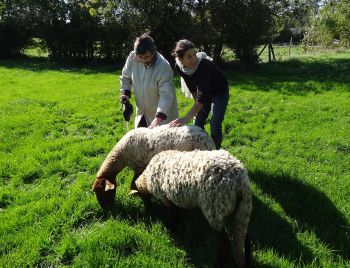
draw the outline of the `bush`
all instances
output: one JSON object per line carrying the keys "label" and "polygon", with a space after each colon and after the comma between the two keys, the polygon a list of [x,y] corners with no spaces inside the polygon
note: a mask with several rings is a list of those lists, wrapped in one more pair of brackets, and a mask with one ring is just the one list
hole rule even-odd
{"label": "bush", "polygon": [[326,6],[322,9],[319,16],[315,17],[307,29],[305,37],[303,41],[305,45],[321,45],[325,47],[331,47],[339,44],[340,45],[346,47],[350,47],[350,0],[340,0],[337,4],[332,1],[328,2]]}
{"label": "bush", "polygon": [[125,41],[130,39],[130,34],[127,29],[127,28],[117,23],[115,23],[110,25],[100,26],[98,32],[99,34],[98,39],[98,43],[96,51],[99,57],[113,63],[124,61],[126,57],[132,48],[125,45]]}
{"label": "bush", "polygon": [[226,16],[227,26],[225,30],[225,42],[235,53],[238,59],[249,67],[257,63],[258,59],[256,50],[259,45],[264,42],[268,35],[268,31],[272,24],[272,14],[270,9],[260,0],[252,0],[248,1],[242,0],[238,0],[234,1],[227,1],[227,5],[226,12],[228,12]]}
{"label": "bush", "polygon": [[0,21],[0,59],[13,58],[19,55],[22,49],[26,47],[30,43],[30,39],[27,33],[26,27],[17,23],[13,20],[6,20],[4,21]]}

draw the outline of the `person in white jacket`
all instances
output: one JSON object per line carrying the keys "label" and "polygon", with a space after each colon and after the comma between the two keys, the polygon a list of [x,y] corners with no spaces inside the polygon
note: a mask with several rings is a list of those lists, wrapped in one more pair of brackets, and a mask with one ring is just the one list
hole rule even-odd
{"label": "person in white jacket", "polygon": [[170,122],[178,117],[178,107],[173,80],[173,70],[168,62],[156,49],[155,43],[152,37],[147,34],[141,36],[136,38],[134,49],[129,55],[124,66],[120,77],[121,93],[120,100],[122,103],[130,99],[132,87],[133,88],[136,102],[136,109],[135,128],[140,127],[146,127],[153,128]]}

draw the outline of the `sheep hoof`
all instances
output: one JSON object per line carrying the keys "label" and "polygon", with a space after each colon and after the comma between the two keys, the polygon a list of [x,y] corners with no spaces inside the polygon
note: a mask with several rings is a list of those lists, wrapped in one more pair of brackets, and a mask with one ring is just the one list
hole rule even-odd
{"label": "sheep hoof", "polygon": [[128,195],[131,196],[135,195],[139,193],[137,190],[131,190]]}

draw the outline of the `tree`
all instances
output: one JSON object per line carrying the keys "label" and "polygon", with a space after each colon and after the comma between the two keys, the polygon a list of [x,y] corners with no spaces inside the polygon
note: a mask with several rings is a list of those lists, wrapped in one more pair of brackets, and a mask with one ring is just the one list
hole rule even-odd
{"label": "tree", "polygon": [[27,11],[27,5],[25,0],[18,1],[2,0],[0,3],[0,58],[9,58],[18,56],[23,48],[30,44],[30,31],[28,21],[30,17]]}
{"label": "tree", "polygon": [[168,60],[172,60],[170,53],[173,48],[174,48],[175,42],[182,38],[187,37],[193,28],[192,16],[186,5],[187,1],[181,0],[168,1],[164,0],[156,0],[151,2],[147,1],[125,0],[123,2],[122,8],[124,12],[123,18],[126,20],[133,37],[133,39],[137,36],[146,31],[149,31],[156,42],[157,48]]}
{"label": "tree", "polygon": [[268,37],[268,32],[271,27],[272,23],[271,11],[269,7],[260,0],[228,0],[224,1],[212,0],[208,2],[211,15],[210,21],[220,38],[222,44],[227,46],[235,52],[237,58],[248,66],[250,66],[258,62],[256,48],[262,43],[264,38]]}
{"label": "tree", "polygon": [[[311,22],[307,30],[306,36],[304,40],[304,44],[309,45],[321,45],[327,47],[333,46],[339,42],[339,44],[345,47],[350,47],[350,0],[330,0],[325,2],[324,6],[321,10],[319,16],[315,17]],[[339,40],[336,43],[335,40]]]}
{"label": "tree", "polygon": [[[0,21],[1,41],[0,46],[7,42],[7,47],[17,53],[25,46],[30,37],[39,37],[42,41],[42,45],[48,49],[50,58],[55,59],[68,59],[76,61],[89,61],[94,58],[101,58],[116,62],[125,58],[133,44],[135,37],[148,30],[156,41],[157,49],[169,60],[173,60],[169,55],[177,40],[185,38],[189,39],[214,58],[217,63],[221,61],[223,47],[229,47],[233,49],[238,59],[250,65],[257,61],[256,48],[266,39],[270,37],[272,26],[272,18],[286,17],[291,18],[296,14],[300,14],[298,21],[302,21],[303,11],[316,1],[286,0],[281,1],[263,0],[175,0],[171,1],[161,0],[148,1],[143,0],[12,0],[0,0]],[[16,39],[11,37],[10,33],[15,33],[21,42],[9,42]],[[278,7],[276,14],[271,13],[272,7]],[[282,19],[278,19],[282,25],[286,25]],[[287,25],[297,25],[297,21],[293,24],[289,21]]]}
{"label": "tree", "polygon": [[275,42],[289,42],[291,37],[297,42],[303,39],[303,34],[307,26],[312,18],[318,14],[319,6],[321,1],[317,0],[285,0],[275,1],[265,0],[265,3],[269,5],[271,10],[273,11],[273,17],[275,28],[273,38]]}

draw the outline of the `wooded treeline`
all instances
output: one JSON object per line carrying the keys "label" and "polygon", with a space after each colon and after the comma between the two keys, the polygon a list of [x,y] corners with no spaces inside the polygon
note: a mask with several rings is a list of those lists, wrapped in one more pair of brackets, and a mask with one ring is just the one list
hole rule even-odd
{"label": "wooded treeline", "polygon": [[[156,41],[158,50],[168,58],[175,42],[180,39],[188,38],[214,58],[218,62],[222,60],[222,52],[225,47],[232,49],[237,59],[248,65],[257,62],[257,47],[269,41],[288,42],[292,35],[296,41],[301,41],[306,33],[307,41],[313,44],[321,43],[329,46],[336,38],[345,46],[349,46],[350,28],[349,24],[350,0],[328,1],[300,0],[285,0],[281,1],[263,0],[175,0],[171,1],[161,0],[148,1],[140,0],[0,0],[0,58],[9,58],[17,55],[34,40],[40,40],[40,45],[47,50],[50,58],[54,60],[71,60],[79,62],[88,62],[94,59],[101,59],[112,62],[122,61],[132,48],[134,38],[148,29]],[[320,9],[321,2],[324,7]]]}

